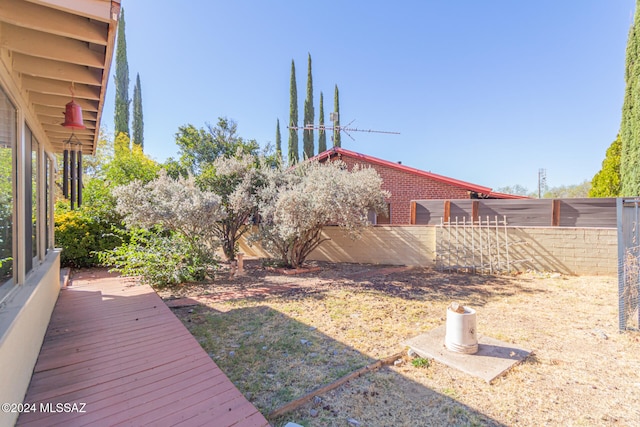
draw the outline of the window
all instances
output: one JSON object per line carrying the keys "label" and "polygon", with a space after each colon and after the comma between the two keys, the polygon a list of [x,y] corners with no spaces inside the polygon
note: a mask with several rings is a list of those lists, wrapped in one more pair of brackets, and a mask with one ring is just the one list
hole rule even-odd
{"label": "window", "polygon": [[27,225],[24,230],[25,232],[25,274],[31,271],[33,267],[34,261],[37,261],[38,253],[38,223],[37,223],[38,209],[38,143],[29,128],[25,125],[25,152],[31,152],[31,156],[25,159],[25,224]]}
{"label": "window", "polygon": [[51,241],[53,226],[53,216],[52,212],[53,208],[52,191],[52,187],[54,180],[54,174],[53,161],[51,157],[47,156],[46,158],[45,183],[45,199],[44,203],[45,215],[45,253],[49,253],[53,246],[53,242]]}
{"label": "window", "polygon": [[390,216],[391,208],[390,204],[387,204],[387,208],[386,213],[382,213],[380,214],[376,213],[373,209],[368,211],[368,219],[371,224],[376,225],[386,225],[390,224]]}
{"label": "window", "polygon": [[15,156],[14,152],[16,144],[16,120],[17,111],[4,92],[0,87],[0,285],[13,282],[14,272],[14,242],[13,235],[14,201],[13,193],[15,169]]}
{"label": "window", "polygon": [[390,218],[391,216],[391,205],[387,203],[387,208],[386,213],[377,215],[376,222],[379,225],[386,225],[391,224]]}

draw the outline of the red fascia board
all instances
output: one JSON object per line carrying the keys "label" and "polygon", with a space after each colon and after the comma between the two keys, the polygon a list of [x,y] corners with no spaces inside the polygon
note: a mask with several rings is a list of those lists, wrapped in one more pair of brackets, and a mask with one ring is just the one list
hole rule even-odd
{"label": "red fascia board", "polygon": [[368,163],[376,164],[399,170],[419,176],[425,177],[431,179],[468,190],[487,195],[491,192],[491,188],[486,187],[451,178],[410,167],[400,164],[385,160],[355,152],[338,147],[335,147],[317,155],[313,159],[321,161],[325,158],[331,157],[335,155],[340,155],[350,157]]}

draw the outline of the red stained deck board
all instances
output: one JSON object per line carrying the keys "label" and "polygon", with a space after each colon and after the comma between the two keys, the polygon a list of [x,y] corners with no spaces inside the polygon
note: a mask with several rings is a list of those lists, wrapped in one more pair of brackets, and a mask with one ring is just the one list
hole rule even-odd
{"label": "red stained deck board", "polygon": [[[77,418],[83,418],[83,422],[99,416],[100,410],[107,408],[107,414],[113,411],[112,405],[124,404],[135,397],[143,396],[161,389],[174,386],[176,381],[187,382],[191,384],[198,382],[198,377],[207,375],[211,369],[210,362],[201,365],[182,368],[162,369],[152,375],[138,375],[130,381],[114,381],[78,391],[57,396],[50,401],[59,402],[71,402],[83,400],[90,410],[90,416],[83,414],[78,414],[74,417],[69,416],[68,419]],[[45,418],[47,414],[38,414],[33,419]],[[225,378],[220,370],[221,382]]]}
{"label": "red stained deck board", "polygon": [[149,343],[144,343],[140,346],[135,346],[135,344],[115,348],[114,351],[109,351],[106,357],[96,356],[88,360],[84,360],[70,356],[62,359],[58,358],[55,359],[58,363],[57,367],[51,367],[46,370],[36,371],[39,375],[39,380],[49,380],[56,381],[60,384],[73,381],[73,377],[84,376],[86,372],[90,372],[94,375],[98,375],[101,373],[108,373],[116,369],[120,369],[124,366],[131,368],[147,365],[150,358],[158,358],[158,362],[164,353],[168,353],[171,358],[175,352],[171,349],[167,349],[167,346],[181,346],[190,344],[185,337],[175,337],[162,342],[158,341]]}
{"label": "red stained deck board", "polygon": [[79,280],[62,291],[55,308],[25,400],[30,403],[86,403],[86,413],[25,413],[20,416],[17,425],[22,426],[141,425],[204,425],[253,427],[268,426],[266,419],[244,397],[209,357],[182,324],[149,286],[131,286],[130,280],[109,277]]}
{"label": "red stained deck board", "polygon": [[35,371],[46,370],[45,362],[50,363],[49,358],[53,359],[85,353],[90,354],[94,353],[103,356],[103,354],[109,354],[108,349],[114,349],[118,347],[126,347],[133,343],[142,344],[146,342],[160,341],[180,334],[178,332],[185,328],[179,324],[167,325],[161,330],[154,325],[145,325],[139,329],[133,328],[140,326],[138,321],[129,329],[125,329],[121,331],[106,331],[100,334],[80,334],[76,335],[72,333],[67,334],[74,339],[71,340],[67,337],[60,340],[46,342],[40,355],[43,360],[39,362]]}
{"label": "red stained deck board", "polygon": [[[180,331],[178,328],[169,327],[162,331],[153,330],[142,334],[129,334],[102,341],[81,343],[79,342],[68,346],[56,348],[55,351],[48,351],[45,353],[41,353],[42,361],[37,366],[35,371],[38,372],[46,371],[56,367],[88,361],[94,360],[100,358],[104,359],[120,354],[122,348],[127,348],[137,344],[141,346],[167,339],[167,335],[172,335]],[[175,341],[180,336],[173,338]]]}

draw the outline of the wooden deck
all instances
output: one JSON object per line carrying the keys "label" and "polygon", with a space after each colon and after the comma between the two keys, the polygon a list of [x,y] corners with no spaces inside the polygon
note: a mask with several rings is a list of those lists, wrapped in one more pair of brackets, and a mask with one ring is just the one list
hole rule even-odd
{"label": "wooden deck", "polygon": [[158,426],[268,426],[266,419],[235,387],[152,289],[145,285],[134,286],[117,277],[74,278],[71,288],[61,289],[24,403],[35,404],[36,412],[22,413],[17,426],[151,425]]}

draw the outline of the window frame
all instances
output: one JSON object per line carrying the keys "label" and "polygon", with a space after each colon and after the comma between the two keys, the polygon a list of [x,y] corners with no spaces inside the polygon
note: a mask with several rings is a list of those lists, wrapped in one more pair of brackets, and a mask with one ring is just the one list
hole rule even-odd
{"label": "window frame", "polygon": [[19,128],[19,110],[14,101],[6,90],[0,85],[0,96],[3,96],[12,108],[13,122],[13,137],[9,147],[11,150],[11,190],[12,194],[11,215],[11,248],[12,266],[11,277],[0,284],[0,303],[4,300],[19,281],[18,280],[18,273],[20,265],[19,257],[16,256],[18,248],[17,227],[17,196],[18,166],[18,143],[20,135]]}

